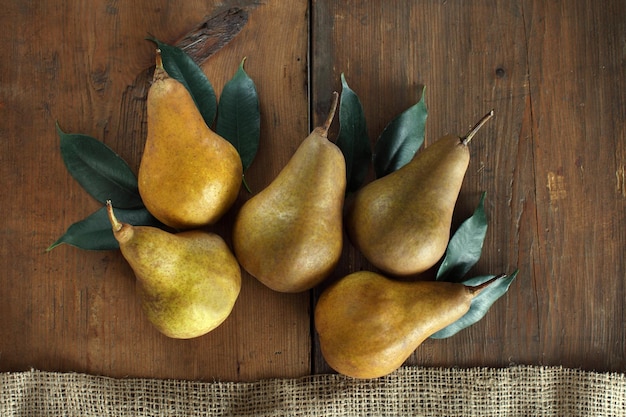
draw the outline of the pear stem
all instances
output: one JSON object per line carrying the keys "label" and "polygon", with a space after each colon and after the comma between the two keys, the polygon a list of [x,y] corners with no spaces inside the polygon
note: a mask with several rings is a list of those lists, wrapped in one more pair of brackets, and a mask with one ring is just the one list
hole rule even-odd
{"label": "pear stem", "polygon": [[110,200],[107,200],[106,203],[107,213],[112,226],[112,228],[114,232],[118,232],[122,229],[123,225],[117,219],[113,211],[113,208]]}
{"label": "pear stem", "polygon": [[160,48],[157,48],[156,51],[156,67],[162,69],[163,67],[162,54]]}
{"label": "pear stem", "polygon": [[482,127],[486,122],[494,116],[494,110],[491,110],[491,111],[481,118],[477,124],[472,127],[466,135],[462,138],[461,139],[461,144],[466,145],[472,140],[475,135]]}
{"label": "pear stem", "polygon": [[168,78],[169,76],[164,68],[163,63],[161,50],[158,47],[156,50],[156,66],[153,75],[153,82],[154,82]]}
{"label": "pear stem", "polygon": [[338,104],[339,94],[335,91],[333,94],[333,99],[331,104],[331,108],[329,112],[326,120],[324,124],[320,128],[320,133],[323,137],[327,137],[328,131],[329,130],[335,115]]}
{"label": "pear stem", "polygon": [[500,274],[488,280],[481,284],[475,286],[469,287],[468,288],[470,292],[473,297],[477,296],[480,292],[489,286],[496,281],[507,276],[506,274]]}

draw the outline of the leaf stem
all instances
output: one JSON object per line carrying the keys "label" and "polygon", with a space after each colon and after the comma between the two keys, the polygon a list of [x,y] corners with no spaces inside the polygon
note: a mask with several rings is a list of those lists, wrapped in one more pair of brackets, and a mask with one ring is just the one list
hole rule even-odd
{"label": "leaf stem", "polygon": [[476,123],[462,139],[461,137],[461,142],[463,145],[467,145],[473,138],[475,135],[482,127],[486,122],[494,116],[494,111],[492,108],[492,110],[480,119],[478,123]]}
{"label": "leaf stem", "polygon": [[242,182],[246,190],[251,194],[252,194],[252,191],[247,182],[245,178],[245,174],[243,175],[242,176]]}

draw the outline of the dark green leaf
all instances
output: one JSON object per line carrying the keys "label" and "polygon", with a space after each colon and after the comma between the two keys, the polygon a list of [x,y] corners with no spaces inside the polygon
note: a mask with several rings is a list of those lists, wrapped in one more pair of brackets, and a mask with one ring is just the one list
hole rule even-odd
{"label": "dark green leaf", "polygon": [[480,258],[487,230],[488,222],[484,209],[484,202],[486,193],[483,193],[479,203],[472,216],[465,220],[460,226],[449,241],[445,256],[438,271],[436,280],[445,281],[457,282],[462,280],[463,276],[477,263]]}
{"label": "dark green leaf", "polygon": [[137,178],[126,162],[105,144],[89,136],[80,134],[68,134],[63,132],[57,124],[57,132],[60,138],[60,147],[62,158],[69,172],[87,192],[103,205],[107,199],[114,199],[120,208],[135,208],[142,207],[143,203],[138,191]]}
{"label": "dark green leaf", "polygon": [[245,57],[241,63],[238,70],[233,77],[224,87],[219,101],[216,128],[216,132],[231,143],[238,151],[242,161],[244,172],[249,168],[255,157],[258,149],[260,136],[260,115],[258,95],[254,82],[247,74],[244,69]]}
{"label": "dark green leaf", "polygon": [[209,127],[213,126],[217,110],[217,100],[216,95],[212,86],[201,68],[196,64],[194,60],[181,49],[162,42],[154,38],[148,38],[153,41],[161,51],[161,54],[164,68],[169,75],[183,84],[190,93],[206,123]]}
{"label": "dark green leaf", "polygon": [[346,163],[347,187],[346,192],[354,192],[361,186],[368,172],[371,161],[371,146],[367,132],[366,123],[363,109],[360,101],[356,93],[351,89],[346,81],[344,74],[341,74],[342,90],[340,100],[339,117],[340,129],[336,143],[344,155]]}
{"label": "dark green leaf", "polygon": [[[62,244],[67,244],[85,250],[110,250],[119,248],[118,242],[114,238],[110,221],[105,206],[84,219],[71,225],[63,235],[46,250],[49,251]],[[148,225],[158,227],[163,227],[145,208],[139,209],[120,209],[116,208],[115,211],[116,216],[120,221],[134,225]]]}
{"label": "dark green leaf", "polygon": [[427,119],[427,108],[425,102],[425,89],[424,87],[420,101],[403,112],[387,125],[377,140],[374,146],[374,151],[373,162],[376,175],[379,178],[395,171],[410,161],[418,150],[422,145],[424,140],[426,119]]}
{"label": "dark green leaf", "polygon": [[[494,302],[507,292],[512,282],[518,274],[518,270],[507,277],[506,275],[492,283],[481,291],[472,301],[469,311],[458,320],[441,330],[432,335],[431,338],[438,339],[447,338],[468,327],[482,319]],[[462,282],[464,285],[475,286],[483,283],[495,277],[492,275],[488,276],[483,276],[472,278]]]}

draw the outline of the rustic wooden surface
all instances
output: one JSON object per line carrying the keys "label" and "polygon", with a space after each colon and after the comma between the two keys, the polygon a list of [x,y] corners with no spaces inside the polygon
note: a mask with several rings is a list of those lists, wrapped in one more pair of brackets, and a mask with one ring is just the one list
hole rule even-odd
{"label": "rustic wooden surface", "polygon": [[[256,191],[271,182],[312,126],[323,120],[333,90],[340,91],[340,73],[361,97],[372,142],[394,116],[417,101],[425,84],[428,109],[427,144],[445,133],[462,133],[492,107],[497,115],[471,144],[472,161],[456,209],[455,226],[472,212],[482,191],[487,191],[488,233],[483,256],[473,274],[521,271],[509,291],[480,322],[447,340],[427,340],[408,361],[412,364],[443,366],[505,366],[511,363],[557,365],[603,371],[626,371],[625,334],[626,146],[626,3],[616,0],[601,2],[589,0],[556,1],[524,0],[355,2],[311,1],[257,1],[119,2],[108,0],[27,2],[8,0],[0,18],[5,54],[0,63],[0,121],[3,225],[0,229],[0,372],[32,368],[122,376],[244,381],[272,377],[292,377],[330,371],[320,356],[311,326],[311,307],[316,293],[277,294],[245,274],[242,292],[231,317],[213,333],[188,341],[166,339],[148,325],[134,297],[133,274],[117,251],[88,252],[63,245],[46,254],[45,249],[71,225],[99,207],[67,173],[60,156],[55,121],[66,131],[89,134],[111,146],[136,170],[143,146],[141,109],[120,106],[137,76],[152,64],[153,48],[144,38],[149,33],[169,43],[180,38],[206,16],[234,7],[246,8],[250,17],[240,34],[202,65],[218,93],[245,56],[247,71],[256,82],[261,102],[262,132],[260,150],[247,178]],[[369,266],[349,244],[332,278]],[[214,228],[228,240],[233,213]],[[238,205],[249,196],[242,192]]]}

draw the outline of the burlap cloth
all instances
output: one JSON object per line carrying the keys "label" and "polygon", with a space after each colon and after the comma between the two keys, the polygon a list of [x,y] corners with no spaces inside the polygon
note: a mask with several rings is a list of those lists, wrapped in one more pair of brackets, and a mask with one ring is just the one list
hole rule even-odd
{"label": "burlap cloth", "polygon": [[472,368],[468,369],[406,367],[386,377],[374,380],[355,380],[336,375],[322,375],[293,379],[264,380],[251,383],[203,382],[148,379],[119,379],[74,373],[58,373],[37,371],[5,373],[0,374],[0,416],[169,416],[460,416],[626,416],[626,377],[620,373],[598,373],[558,367],[513,366],[505,369]]}

